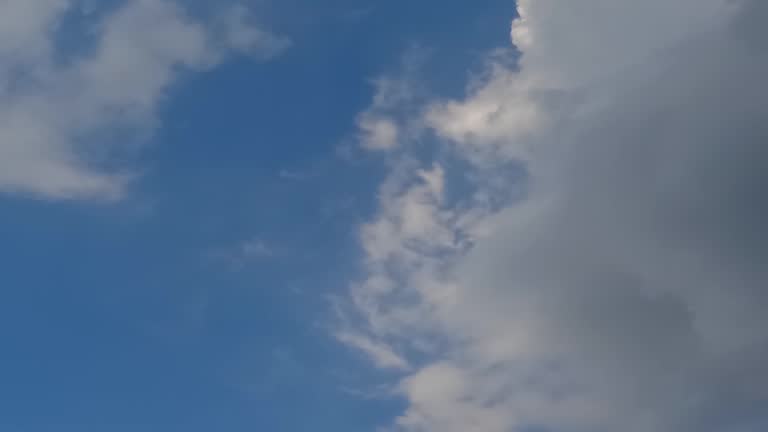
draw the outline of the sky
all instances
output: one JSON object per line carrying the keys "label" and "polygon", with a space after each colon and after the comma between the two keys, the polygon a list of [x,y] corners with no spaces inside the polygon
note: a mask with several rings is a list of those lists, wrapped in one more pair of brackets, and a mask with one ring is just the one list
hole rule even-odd
{"label": "sky", "polygon": [[339,432],[760,432],[768,429],[768,251],[766,189],[768,185],[768,49],[768,3],[760,0],[493,0],[464,1],[282,0],[0,0],[0,432],[334,431]]}

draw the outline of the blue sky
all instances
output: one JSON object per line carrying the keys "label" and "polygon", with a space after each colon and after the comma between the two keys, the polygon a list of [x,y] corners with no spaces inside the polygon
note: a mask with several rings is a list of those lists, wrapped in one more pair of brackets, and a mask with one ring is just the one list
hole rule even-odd
{"label": "blue sky", "polygon": [[761,0],[482,0],[478,1],[266,0],[2,0],[0,12],[0,432],[302,431],[367,432],[762,432],[768,423],[768,317],[765,185],[768,57],[762,46],[768,9]]}
{"label": "blue sky", "polygon": [[[334,1],[330,2],[289,1],[245,3],[271,30],[291,38],[292,47],[268,63],[238,56],[203,74],[183,74],[163,98],[154,135],[131,160],[143,172],[123,201],[110,203],[31,199],[21,194],[0,197],[2,261],[0,316],[2,352],[0,427],[9,431],[120,431],[221,430],[350,431],[371,430],[391,417],[400,403],[362,398],[352,393],[378,380],[374,372],[356,355],[337,343],[326,331],[331,322],[327,295],[341,293],[356,270],[355,224],[371,213],[383,166],[371,158],[344,159],[338,149],[355,135],[355,115],[368,104],[374,90],[370,80],[382,74],[398,72],[404,55],[415,46],[425,51],[425,74],[438,72],[434,90],[460,92],[466,70],[459,65],[476,63],[485,50],[506,43],[506,29],[514,5],[504,1],[435,3]],[[60,33],[67,52],[86,50],[88,21],[79,17]],[[271,251],[262,256],[240,256],[246,242],[259,242]],[[185,6],[205,17],[219,7],[191,1]]]}

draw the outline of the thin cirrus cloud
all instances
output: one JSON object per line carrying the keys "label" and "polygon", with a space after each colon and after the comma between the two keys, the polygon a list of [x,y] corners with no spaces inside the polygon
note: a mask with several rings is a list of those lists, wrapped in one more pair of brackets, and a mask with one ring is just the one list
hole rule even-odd
{"label": "thin cirrus cloud", "polygon": [[[424,107],[421,123],[441,145],[441,157],[463,162],[461,173],[446,168],[455,164],[422,166],[403,138],[398,144],[400,159],[381,188],[378,213],[359,230],[366,276],[351,287],[349,307],[343,311],[343,341],[367,354],[377,366],[400,372],[391,388],[408,406],[393,422],[392,430],[419,432],[504,432],[520,430],[663,432],[758,431],[768,425],[768,332],[766,205],[768,118],[768,53],[764,46],[768,6],[760,0],[652,0],[640,2],[543,0],[520,0],[511,38],[520,54],[513,67],[491,55],[487,74],[475,79],[462,100],[435,100]],[[523,185],[497,182],[512,166],[527,172]],[[516,199],[496,199],[506,188],[525,187]],[[451,185],[463,182],[462,198],[445,199]],[[383,353],[399,362],[381,361]]]}
{"label": "thin cirrus cloud", "polygon": [[83,55],[71,55],[56,44],[55,35],[58,26],[68,13],[88,13],[78,1],[62,0],[10,0],[0,3],[0,192],[50,199],[116,199],[123,195],[126,185],[134,175],[129,171],[117,172],[100,168],[113,151],[126,147],[126,143],[93,138],[108,130],[130,131],[140,136],[152,131],[158,120],[154,114],[166,90],[181,70],[203,71],[214,67],[232,54],[241,53],[267,59],[284,50],[289,44],[288,40],[252,26],[246,8],[230,7],[217,16],[202,21],[194,19],[171,0],[129,0],[97,22],[93,50]]}

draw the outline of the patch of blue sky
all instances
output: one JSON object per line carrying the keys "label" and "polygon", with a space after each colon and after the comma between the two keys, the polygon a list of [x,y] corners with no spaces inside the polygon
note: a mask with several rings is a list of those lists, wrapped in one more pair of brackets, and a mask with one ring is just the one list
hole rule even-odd
{"label": "patch of blue sky", "polygon": [[[515,5],[509,1],[287,1],[246,4],[268,28],[291,39],[294,45],[281,56],[264,63],[240,56],[205,74],[183,76],[165,96],[158,129],[129,163],[141,174],[124,201],[108,204],[32,201],[16,196],[1,196],[0,253],[0,338],[3,342],[0,400],[0,427],[33,432],[101,430],[126,431],[374,430],[397,414],[401,402],[361,396],[379,381],[363,359],[334,342],[325,328],[330,315],[328,296],[342,291],[357,269],[356,226],[374,211],[376,189],[385,170],[377,157],[340,158],[339,147],[354,137],[355,117],[371,103],[373,78],[399,72],[404,54],[415,45],[428,52],[420,73],[430,92],[448,97],[462,94],[469,69],[490,49],[508,44],[506,29]],[[86,49],[88,17],[71,16],[58,40],[72,55]],[[232,268],[225,260],[238,258],[243,243],[256,239],[275,251]],[[200,17],[214,12],[211,2],[182,2]]]}

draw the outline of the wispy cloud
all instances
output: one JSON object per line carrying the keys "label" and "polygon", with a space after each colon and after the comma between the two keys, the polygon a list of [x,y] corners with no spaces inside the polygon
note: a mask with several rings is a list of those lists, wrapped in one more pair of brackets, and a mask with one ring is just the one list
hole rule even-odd
{"label": "wispy cloud", "polygon": [[[66,13],[76,13],[77,2],[62,0],[9,0],[0,3],[0,191],[56,199],[82,198],[97,199],[119,199],[135,172],[128,167],[116,171],[102,166],[115,164],[109,159],[117,150],[134,148],[135,140],[105,139],[104,136],[146,136],[158,123],[156,112],[167,90],[182,70],[203,71],[215,66],[231,54],[240,53],[269,58],[287,47],[288,41],[253,26],[244,8],[226,9],[219,18],[204,23],[193,19],[171,0],[130,0],[102,18],[97,27],[94,49],[81,56],[62,51],[55,39],[57,25]],[[120,134],[105,134],[116,129]]]}
{"label": "wispy cloud", "polygon": [[395,76],[383,76],[373,81],[374,93],[372,105],[357,116],[358,142],[363,149],[371,151],[389,151],[394,150],[405,140],[411,139],[421,131],[422,124],[419,120],[419,102],[424,96],[423,92],[417,87],[417,80],[422,64],[428,56],[427,50],[419,46],[412,46],[403,57],[399,74]]}
{"label": "wispy cloud", "polygon": [[409,369],[408,362],[402,357],[393,351],[391,347],[384,343],[378,343],[367,337],[349,332],[339,332],[336,336],[339,341],[364,353],[378,367],[386,369],[392,369],[405,370]]}
{"label": "wispy cloud", "polygon": [[278,253],[275,247],[258,238],[252,238],[230,246],[218,247],[210,251],[207,255],[214,260],[236,270],[241,270],[260,263],[266,260],[270,260],[278,257]]}

